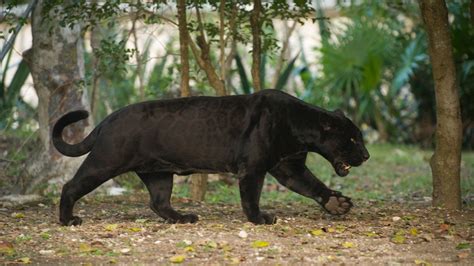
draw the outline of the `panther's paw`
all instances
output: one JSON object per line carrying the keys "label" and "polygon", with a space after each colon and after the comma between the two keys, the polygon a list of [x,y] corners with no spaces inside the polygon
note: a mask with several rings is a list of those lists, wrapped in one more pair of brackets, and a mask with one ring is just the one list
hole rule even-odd
{"label": "panther's paw", "polygon": [[182,215],[181,219],[178,220],[178,223],[195,223],[199,220],[198,215],[190,213],[192,214],[188,214]]}
{"label": "panther's paw", "polygon": [[76,216],[72,216],[72,218],[68,220],[60,220],[60,224],[63,226],[77,226],[82,224],[82,219],[80,217]]}
{"label": "panther's paw", "polygon": [[340,192],[334,191],[328,198],[326,202],[322,204],[323,208],[329,213],[333,215],[341,215],[346,214],[350,210],[353,205],[350,198],[342,195]]}
{"label": "panther's paw", "polygon": [[197,215],[193,214],[186,214],[184,215],[180,215],[179,217],[173,218],[168,218],[167,221],[169,223],[175,224],[176,223],[182,224],[189,223],[196,223],[199,219]]}
{"label": "panther's paw", "polygon": [[263,224],[272,225],[270,224],[275,224],[277,220],[276,216],[274,214],[270,214],[263,212],[260,213],[260,214],[255,217],[252,217],[248,219],[251,222],[257,225]]}

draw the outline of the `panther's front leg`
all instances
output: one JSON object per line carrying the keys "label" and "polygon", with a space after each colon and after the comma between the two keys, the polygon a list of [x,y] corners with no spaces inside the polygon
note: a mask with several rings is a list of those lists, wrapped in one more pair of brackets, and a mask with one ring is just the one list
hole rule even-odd
{"label": "panther's front leg", "polygon": [[340,192],[332,190],[311,173],[311,172],[305,165],[306,154],[302,155],[298,155],[297,157],[280,162],[277,166],[273,168],[270,172],[280,183],[289,189],[297,193],[315,200],[329,213],[335,215],[341,215],[347,213],[353,205],[350,198],[343,195]]}
{"label": "panther's front leg", "polygon": [[276,223],[276,218],[274,215],[270,214],[260,211],[259,204],[262,189],[264,181],[265,174],[256,174],[252,175],[246,174],[239,178],[239,186],[241,199],[241,203],[243,210],[249,221],[255,224],[272,224]]}

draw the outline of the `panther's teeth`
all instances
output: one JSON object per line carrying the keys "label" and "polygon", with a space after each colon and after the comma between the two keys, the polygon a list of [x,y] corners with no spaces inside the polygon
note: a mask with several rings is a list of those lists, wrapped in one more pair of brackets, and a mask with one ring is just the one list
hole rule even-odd
{"label": "panther's teeth", "polygon": [[345,170],[348,170],[352,167],[349,165],[345,164],[344,167]]}

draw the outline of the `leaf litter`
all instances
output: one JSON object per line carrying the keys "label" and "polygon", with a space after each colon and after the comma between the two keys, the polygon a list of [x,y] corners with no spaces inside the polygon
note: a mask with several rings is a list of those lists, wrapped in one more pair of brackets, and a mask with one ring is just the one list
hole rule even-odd
{"label": "leaf litter", "polygon": [[83,226],[63,227],[57,224],[57,204],[44,202],[39,205],[28,205],[0,208],[0,264],[171,264],[240,264],[290,264],[294,263],[315,264],[333,263],[344,264],[408,264],[427,265],[453,263],[474,264],[474,209],[469,209],[450,213],[421,203],[360,202],[348,215],[341,217],[332,217],[323,213],[318,207],[301,202],[269,202],[261,208],[274,213],[279,217],[276,225],[254,225],[247,222],[238,204],[214,204],[193,202],[186,199],[176,199],[173,205],[183,213],[195,212],[201,217],[197,224],[169,224],[154,214],[147,206],[148,197],[144,192],[131,195],[102,198],[89,197],[78,203],[75,210],[84,220]]}

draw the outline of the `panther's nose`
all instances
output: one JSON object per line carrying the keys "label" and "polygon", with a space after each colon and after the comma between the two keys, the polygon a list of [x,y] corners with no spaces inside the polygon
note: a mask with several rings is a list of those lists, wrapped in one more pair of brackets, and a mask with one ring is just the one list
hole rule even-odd
{"label": "panther's nose", "polygon": [[363,157],[364,161],[367,161],[370,157],[370,156],[368,152],[364,152]]}

